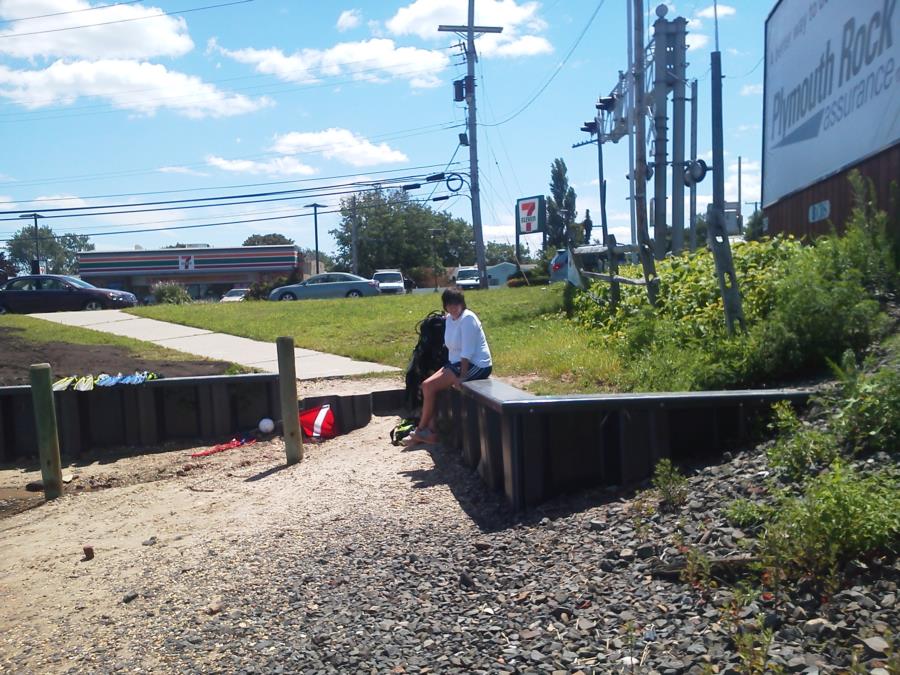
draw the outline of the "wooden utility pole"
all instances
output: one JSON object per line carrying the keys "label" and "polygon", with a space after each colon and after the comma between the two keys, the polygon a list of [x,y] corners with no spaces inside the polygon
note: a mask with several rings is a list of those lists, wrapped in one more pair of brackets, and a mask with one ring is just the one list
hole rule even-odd
{"label": "wooden utility pole", "polygon": [[468,25],[439,25],[438,32],[456,32],[466,38],[466,48],[467,76],[465,82],[465,98],[468,110],[468,135],[470,162],[470,184],[472,208],[473,232],[475,241],[476,261],[479,272],[479,284],[482,289],[488,288],[485,252],[481,215],[477,149],[477,127],[475,85],[475,64],[477,60],[477,53],[475,47],[475,33],[502,33],[502,27],[474,26],[475,0],[468,0]]}
{"label": "wooden utility pole", "polygon": [[290,337],[278,337],[276,341],[279,372],[279,383],[283,436],[287,461],[288,465],[299,463],[303,458],[303,445],[300,430],[296,378],[294,340]]}
{"label": "wooden utility pole", "polygon": [[50,365],[46,363],[30,365],[30,382],[38,448],[45,496],[47,500],[55,499],[63,494],[63,488],[60,453],[54,397],[52,387],[52,374]]}

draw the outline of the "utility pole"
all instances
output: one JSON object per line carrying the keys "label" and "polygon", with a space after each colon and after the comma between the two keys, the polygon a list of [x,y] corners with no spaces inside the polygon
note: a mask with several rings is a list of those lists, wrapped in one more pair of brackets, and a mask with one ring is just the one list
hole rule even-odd
{"label": "utility pole", "polygon": [[676,17],[669,25],[673,49],[673,105],[672,160],[673,164],[672,177],[672,249],[675,254],[680,253],[684,247],[684,186],[683,173],[685,166],[684,158],[685,150],[684,134],[685,130],[686,58],[686,20],[682,17]]}
{"label": "utility pole", "polygon": [[659,5],[656,10],[657,19],[654,23],[654,74],[653,97],[654,145],[654,219],[653,223],[654,237],[654,255],[657,260],[661,260],[665,257],[667,246],[667,201],[666,194],[667,172],[667,154],[668,136],[667,132],[668,48],[668,22],[665,18],[667,11],[666,5]]}
{"label": "utility pole", "polygon": [[[690,154],[692,167],[697,161],[697,138],[698,116],[697,108],[698,100],[698,83],[695,78],[691,83],[691,137]],[[697,194],[696,181],[690,181],[689,205],[690,211],[690,247],[691,251],[696,250],[697,246],[696,223],[696,212]]]}
{"label": "utility pole", "polygon": [[352,274],[358,274],[358,228],[357,205],[357,198],[355,194],[351,198],[351,216],[352,220],[351,225],[352,270]]}
{"label": "utility pole", "polygon": [[40,268],[39,234],[38,223],[38,219],[45,217],[40,214],[36,213],[19,214],[19,218],[33,218],[34,223],[34,227],[33,231],[35,248],[35,256],[31,263],[31,274],[37,275],[41,273]]}
{"label": "utility pole", "polygon": [[639,252],[650,303],[655,307],[658,282],[648,232],[646,202],[646,147],[644,79],[644,58],[645,54],[643,20],[643,0],[633,0],[634,65],[635,129],[635,169],[631,177],[634,188],[634,201]]}
{"label": "utility pole", "polygon": [[317,212],[319,207],[324,209],[325,205],[314,203],[305,205],[305,208],[314,208],[314,237],[315,247],[316,275],[320,272],[319,254],[318,235]]}
{"label": "utility pole", "polygon": [[454,25],[439,25],[438,32],[453,32],[466,36],[466,46],[467,76],[465,82],[465,97],[468,109],[468,132],[470,163],[470,180],[473,226],[476,254],[476,261],[479,272],[479,285],[482,290],[488,288],[485,254],[481,216],[477,148],[477,129],[475,83],[475,64],[477,60],[475,45],[475,33],[502,33],[502,27],[474,26],[474,0],[468,0],[468,22],[466,26]]}

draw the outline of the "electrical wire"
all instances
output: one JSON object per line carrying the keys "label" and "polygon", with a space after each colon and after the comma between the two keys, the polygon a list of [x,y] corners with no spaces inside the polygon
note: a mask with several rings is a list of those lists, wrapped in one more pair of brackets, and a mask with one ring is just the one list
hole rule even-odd
{"label": "electrical wire", "polygon": [[503,125],[515,118],[533,104],[541,94],[545,91],[568,61],[582,40],[602,7],[605,3],[605,0],[600,0],[591,16],[564,58],[557,66],[548,79],[528,101],[514,113],[500,122],[488,123],[482,123],[481,126],[494,127]]}
{"label": "electrical wire", "polygon": [[92,6],[80,9],[25,17],[9,19],[0,19],[0,23],[8,23],[19,22],[43,18],[47,18],[64,15],[74,14],[83,12],[135,4],[145,0],[127,0],[127,1],[112,3],[112,4]]}
{"label": "electrical wire", "polygon": [[142,20],[153,19],[167,16],[178,15],[201,11],[254,2],[256,0],[233,0],[228,2],[205,6],[155,14],[145,16],[129,18],[76,26],[72,26],[21,33],[14,33],[0,34],[0,39],[10,38],[14,38],[60,32],[79,29],[131,22]]}

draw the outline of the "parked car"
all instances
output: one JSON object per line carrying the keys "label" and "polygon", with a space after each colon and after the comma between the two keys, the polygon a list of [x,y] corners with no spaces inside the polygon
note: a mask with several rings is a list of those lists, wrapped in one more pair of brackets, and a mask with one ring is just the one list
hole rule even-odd
{"label": "parked car", "polygon": [[302,282],[275,288],[269,295],[269,300],[287,301],[299,299],[353,297],[371,296],[380,294],[378,282],[348,273],[337,273],[331,272],[312,276]]}
{"label": "parked car", "polygon": [[245,296],[249,292],[249,288],[233,288],[224,294],[220,300],[220,302],[236,302],[244,300]]}
{"label": "parked car", "polygon": [[402,294],[406,292],[411,292],[411,288],[407,290],[407,281],[411,281],[404,276],[401,270],[395,269],[385,269],[383,270],[376,270],[373,276],[373,280],[378,282],[380,290],[382,294]]}
{"label": "parked car", "polygon": [[455,285],[463,290],[474,290],[479,289],[480,285],[478,267],[460,267],[457,271]]}
{"label": "parked car", "polygon": [[11,312],[20,313],[89,310],[132,307],[137,304],[137,297],[130,293],[118,290],[99,288],[76,277],[61,275],[30,275],[14,277],[0,286],[0,314]]}
{"label": "parked car", "polygon": [[551,261],[549,265],[550,282],[566,281],[568,273],[568,253],[567,249],[558,249]]}

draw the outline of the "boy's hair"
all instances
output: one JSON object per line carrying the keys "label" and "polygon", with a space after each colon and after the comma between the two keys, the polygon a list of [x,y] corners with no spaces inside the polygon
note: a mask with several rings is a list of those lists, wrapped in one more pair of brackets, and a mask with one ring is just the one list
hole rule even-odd
{"label": "boy's hair", "polygon": [[463,309],[466,309],[466,304],[463,291],[457,287],[452,287],[444,290],[442,294],[442,305],[445,310],[447,306],[451,304],[458,304],[462,305]]}

